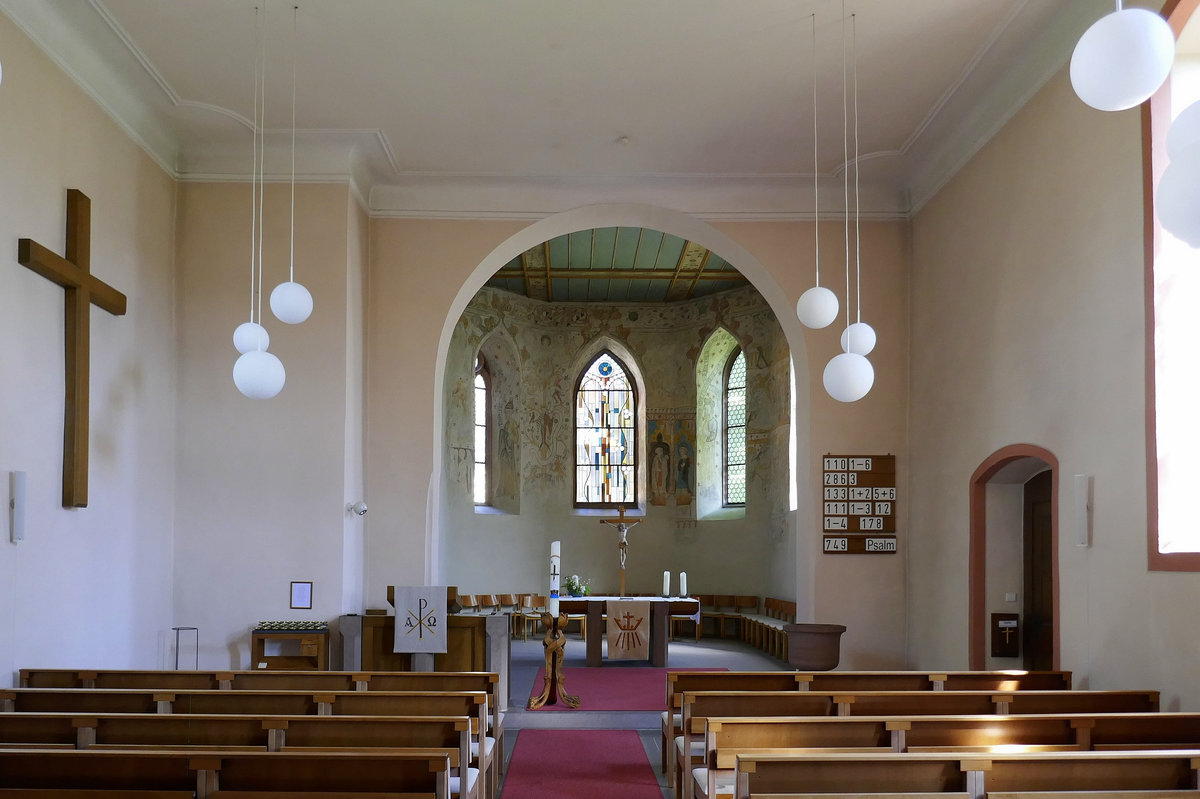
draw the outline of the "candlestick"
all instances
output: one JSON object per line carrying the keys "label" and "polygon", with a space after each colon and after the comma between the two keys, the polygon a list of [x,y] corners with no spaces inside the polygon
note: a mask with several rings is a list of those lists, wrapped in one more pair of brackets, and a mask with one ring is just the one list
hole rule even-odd
{"label": "candlestick", "polygon": [[550,584],[547,610],[552,617],[557,618],[559,614],[560,576],[560,541],[552,541],[550,555]]}
{"label": "candlestick", "polygon": [[662,596],[666,597],[670,595],[669,591],[670,591],[670,571],[664,571],[663,576],[663,583]]}
{"label": "candlestick", "polygon": [[679,577],[679,591],[681,597],[688,597],[687,588],[687,576],[686,572],[680,572]]}

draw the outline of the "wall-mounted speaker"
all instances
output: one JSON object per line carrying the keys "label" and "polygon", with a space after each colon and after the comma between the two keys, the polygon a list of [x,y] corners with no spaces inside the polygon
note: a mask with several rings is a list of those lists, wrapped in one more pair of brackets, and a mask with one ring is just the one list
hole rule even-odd
{"label": "wall-mounted speaker", "polygon": [[17,543],[23,540],[25,536],[26,498],[26,471],[12,471],[10,475],[10,499],[9,503],[10,517],[10,538],[13,543]]}
{"label": "wall-mounted speaker", "polygon": [[1092,492],[1093,484],[1091,475],[1077,474],[1074,478],[1074,502],[1075,512],[1074,516],[1075,538],[1075,545],[1081,547],[1090,547],[1093,518],[1093,501]]}

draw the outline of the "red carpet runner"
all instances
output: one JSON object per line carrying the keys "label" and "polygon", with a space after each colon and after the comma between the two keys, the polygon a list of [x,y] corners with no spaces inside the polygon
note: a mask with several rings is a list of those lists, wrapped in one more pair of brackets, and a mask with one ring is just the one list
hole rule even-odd
{"label": "red carpet runner", "polygon": [[629,730],[549,730],[523,729],[518,735],[499,799],[662,799],[663,794],[638,734]]}
{"label": "red carpet runner", "polygon": [[[579,695],[581,702],[579,710],[595,710],[660,711],[665,708],[666,669],[645,667],[610,667],[601,668],[581,668],[563,667],[566,693]],[[543,687],[544,671],[542,667],[534,680],[531,696],[540,695]],[[560,701],[557,705],[544,705],[541,710],[571,710]]]}
{"label": "red carpet runner", "polygon": [[[582,668],[564,667],[565,686],[567,693],[579,696],[581,701],[579,710],[622,711],[661,711],[665,709],[666,679],[667,668],[609,665],[602,668]],[[540,668],[534,680],[530,696],[539,696],[543,688],[544,668]],[[547,711],[566,711],[571,709],[560,702],[554,705],[547,705],[540,709]]]}

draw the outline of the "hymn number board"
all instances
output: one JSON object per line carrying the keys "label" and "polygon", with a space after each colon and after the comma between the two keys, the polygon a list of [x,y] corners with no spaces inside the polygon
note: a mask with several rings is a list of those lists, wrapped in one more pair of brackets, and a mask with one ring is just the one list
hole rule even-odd
{"label": "hymn number board", "polygon": [[896,527],[896,504],[897,498],[895,456],[842,456],[828,455],[823,458],[822,485],[823,552],[831,554],[884,554],[897,552]]}

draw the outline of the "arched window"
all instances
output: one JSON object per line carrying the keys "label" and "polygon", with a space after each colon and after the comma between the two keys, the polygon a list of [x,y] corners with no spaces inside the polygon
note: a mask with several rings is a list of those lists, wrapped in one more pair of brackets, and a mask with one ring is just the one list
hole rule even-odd
{"label": "arched window", "polygon": [[474,461],[473,496],[475,505],[487,505],[490,501],[488,470],[490,450],[489,422],[490,418],[490,387],[486,361],[481,354],[476,357],[474,384]]}
{"label": "arched window", "polygon": [[746,499],[746,427],[747,415],[746,392],[746,361],[744,352],[739,347],[731,356],[727,364],[724,377],[724,447],[724,506],[744,506]]}
{"label": "arched window", "polygon": [[[1200,426],[1194,410],[1195,341],[1200,332],[1194,311],[1200,299],[1200,282],[1197,278],[1198,252],[1160,227],[1153,204],[1154,194],[1146,191],[1146,221],[1154,227],[1146,232],[1147,289],[1150,293],[1147,304],[1147,356],[1154,366],[1153,375],[1147,382],[1148,444],[1147,448],[1148,564],[1154,570],[1200,571],[1200,540],[1190,503],[1190,493],[1200,476],[1194,454],[1200,443]],[[1164,164],[1156,163],[1172,120],[1185,108],[1200,99],[1200,53],[1179,48],[1169,82],[1149,102],[1150,126],[1143,126],[1145,169],[1158,176]],[[1162,10],[1177,32],[1200,25],[1200,16],[1193,14],[1194,3],[1168,0]]]}
{"label": "arched window", "polygon": [[622,504],[637,505],[636,393],[633,382],[623,364],[606,350],[596,357],[584,370],[577,382],[575,397],[575,507],[615,507]]}

